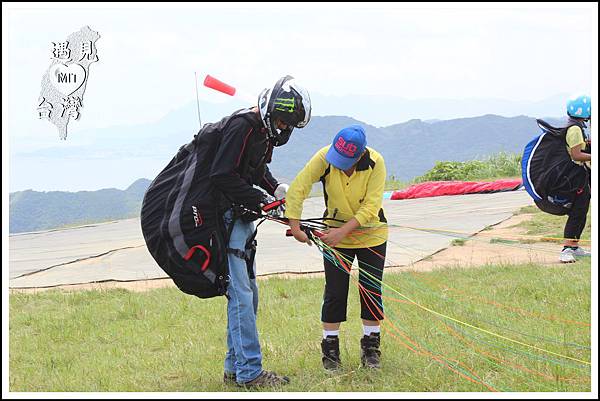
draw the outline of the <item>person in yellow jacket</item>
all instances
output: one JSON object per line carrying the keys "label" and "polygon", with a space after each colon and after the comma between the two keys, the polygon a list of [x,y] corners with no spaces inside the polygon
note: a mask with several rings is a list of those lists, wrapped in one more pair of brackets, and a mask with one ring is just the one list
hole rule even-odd
{"label": "person in yellow jacket", "polygon": [[[333,220],[324,220],[330,227],[321,240],[342,254],[347,266],[351,266],[356,256],[359,266],[359,282],[366,291],[360,291],[362,321],[364,334],[361,340],[361,360],[363,367],[380,368],[380,321],[384,319],[381,291],[387,241],[387,226],[382,204],[386,175],[384,159],[378,152],[367,146],[365,131],[360,125],[351,125],[339,131],[332,144],[324,147],[316,153],[291,183],[286,195],[286,208],[285,215],[289,220],[291,231],[297,241],[311,244],[307,235],[301,230],[299,220],[302,214],[303,202],[308,196],[314,183],[322,181],[326,208],[325,217]],[[323,327],[323,337],[321,345],[323,367],[328,370],[339,369],[341,362],[339,348],[339,330],[341,322],[346,321],[347,298],[350,274],[334,264],[328,257],[324,257],[325,285],[321,315]]]}

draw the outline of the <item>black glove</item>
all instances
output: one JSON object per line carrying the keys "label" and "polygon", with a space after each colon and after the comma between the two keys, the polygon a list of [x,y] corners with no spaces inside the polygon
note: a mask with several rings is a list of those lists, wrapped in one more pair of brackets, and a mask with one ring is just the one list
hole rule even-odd
{"label": "black glove", "polygon": [[262,217],[263,213],[262,208],[267,202],[265,195],[259,204],[253,206],[242,205],[236,206],[236,215],[243,221],[248,223],[256,220]]}

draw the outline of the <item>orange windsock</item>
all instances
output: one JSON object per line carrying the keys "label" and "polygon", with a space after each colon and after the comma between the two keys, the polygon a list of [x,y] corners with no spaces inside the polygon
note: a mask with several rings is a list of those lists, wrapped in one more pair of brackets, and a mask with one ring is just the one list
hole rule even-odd
{"label": "orange windsock", "polygon": [[231,96],[235,94],[236,90],[235,88],[222,82],[219,80],[207,74],[204,81],[204,86],[208,87],[213,89]]}

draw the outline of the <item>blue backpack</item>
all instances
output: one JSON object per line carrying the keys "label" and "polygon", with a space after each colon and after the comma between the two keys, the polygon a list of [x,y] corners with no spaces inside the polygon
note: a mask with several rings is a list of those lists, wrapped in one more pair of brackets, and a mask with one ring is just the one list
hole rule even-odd
{"label": "blue backpack", "polygon": [[542,120],[537,119],[538,126],[542,129],[542,133],[529,142],[524,149],[522,160],[522,174],[523,184],[527,192],[533,199],[538,208],[545,212],[556,215],[565,215],[570,212],[575,196],[583,192],[584,187],[589,183],[589,171],[586,167],[573,162],[567,150],[566,141],[567,130],[572,126],[576,125],[583,129],[579,124],[572,123],[566,127],[558,128],[550,125]]}

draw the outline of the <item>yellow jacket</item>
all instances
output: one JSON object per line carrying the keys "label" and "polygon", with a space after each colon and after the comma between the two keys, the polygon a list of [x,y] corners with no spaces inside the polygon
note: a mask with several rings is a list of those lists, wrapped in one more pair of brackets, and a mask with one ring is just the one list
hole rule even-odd
{"label": "yellow jacket", "polygon": [[[567,131],[566,135],[567,151],[572,158],[572,148],[579,145],[582,145],[582,150],[585,148],[586,144],[585,138],[582,129],[578,126],[575,125],[570,127]],[[587,162],[573,160],[574,163],[581,165],[587,165],[587,167],[591,168],[591,161]]]}
{"label": "yellow jacket", "polygon": [[[330,145],[320,149],[311,159],[291,183],[286,195],[286,208],[285,217],[293,219],[301,219],[303,203],[310,193],[313,184],[320,181],[323,183],[326,211],[325,217],[347,221],[354,217],[362,226],[352,232],[336,246],[340,248],[356,248],[373,247],[381,244],[387,240],[388,233],[386,221],[382,206],[382,201],[386,175],[386,170],[383,157],[377,152],[369,147],[358,163],[355,172],[349,177],[341,170],[329,164],[325,157]],[[330,227],[341,227],[343,223],[325,220]]]}

